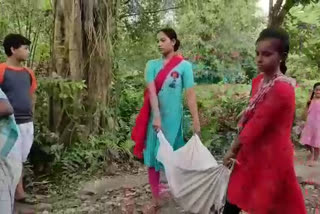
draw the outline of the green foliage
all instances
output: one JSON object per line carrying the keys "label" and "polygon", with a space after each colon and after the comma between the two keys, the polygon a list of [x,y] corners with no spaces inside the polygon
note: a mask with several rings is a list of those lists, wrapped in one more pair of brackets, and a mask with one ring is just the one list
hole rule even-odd
{"label": "green foliage", "polygon": [[305,6],[313,3],[317,3],[320,1],[318,0],[289,0],[287,1],[286,2],[287,6],[289,9],[294,6],[302,5]]}
{"label": "green foliage", "polygon": [[315,4],[311,4],[304,7],[300,6],[295,7],[290,10],[290,15],[285,23],[286,28],[290,34],[291,38],[291,49],[294,54],[292,58],[290,73],[300,79],[314,79],[320,77],[320,42],[319,38],[320,32],[320,3]]}
{"label": "green foliage", "polygon": [[[39,112],[39,119],[50,118],[47,116],[41,114],[50,111],[46,108],[50,108],[50,104],[55,101],[59,101],[61,109],[65,113],[70,116],[75,112],[82,110],[84,108],[81,104],[81,100],[78,99],[83,92],[86,87],[84,81],[73,81],[65,79],[43,78],[38,80],[39,84],[38,85],[37,96],[38,94],[36,105],[36,109],[43,110],[43,112]],[[76,119],[77,117],[75,114],[73,119]],[[49,126],[49,124],[46,125]]]}
{"label": "green foliage", "polygon": [[[106,110],[105,117],[107,124],[107,129],[102,133],[98,135],[92,135],[88,138],[80,138],[67,147],[63,144],[56,144],[51,145],[51,151],[56,155],[55,165],[55,169],[64,173],[76,172],[79,168],[93,171],[104,166],[105,162],[116,161],[125,161],[132,157],[132,152],[133,142],[129,140],[135,117],[142,102],[144,83],[144,79],[140,72],[136,72],[131,74],[118,75],[115,80],[118,84],[113,84],[112,93],[112,99],[110,108]],[[81,114],[86,114],[85,109],[77,109],[77,115],[75,113],[73,97],[78,97],[79,93],[83,92],[84,87],[84,82],[70,82],[68,86],[67,83],[59,83],[65,86],[59,87],[66,90],[58,92],[54,92],[57,96],[61,97],[65,100],[66,107],[71,113],[71,117],[77,117]],[[47,88],[46,92],[53,93],[50,89],[53,84],[52,82]],[[79,127],[78,133],[87,131],[80,129],[86,127]],[[76,125],[81,126],[81,121],[77,121]],[[70,91],[71,88],[76,90]]]}
{"label": "green foliage", "polygon": [[249,98],[250,85],[229,85],[221,84],[219,85],[201,85],[196,87],[196,91],[198,99],[198,105],[202,129],[202,141],[209,149],[215,157],[220,157],[230,145],[237,131],[237,125],[239,114],[247,105]]}
{"label": "green foliage", "polygon": [[61,170],[65,173],[76,173],[80,169],[88,170],[92,171],[96,170],[101,167],[107,162],[114,161],[123,161],[127,159],[132,156],[131,151],[133,145],[132,142],[127,141],[125,142],[119,142],[119,139],[107,133],[105,133],[99,136],[92,136],[84,142],[77,143],[71,147],[63,150],[60,152],[58,147],[55,147],[58,152],[59,156],[57,156],[56,163],[55,167],[59,170]]}
{"label": "green foliage", "polygon": [[128,74],[118,75],[116,79],[117,84],[115,84],[113,90],[112,95],[114,98],[113,104],[111,107],[113,110],[113,117],[115,120],[113,127],[109,126],[110,128],[110,132],[114,132],[120,141],[126,141],[130,138],[131,130],[134,124],[136,116],[142,105],[143,101],[143,94],[145,86],[144,80],[143,76],[141,72],[135,72],[132,74]]}
{"label": "green foliage", "polygon": [[319,79],[320,75],[317,65],[316,65],[313,63],[311,63],[307,56],[303,55],[291,54],[287,63],[288,71],[289,75],[294,77],[296,78],[298,82],[306,79],[309,80]]}
{"label": "green foliage", "polygon": [[155,58],[160,56],[157,49],[156,33],[163,25],[160,23],[161,13],[149,13],[146,11],[155,11],[161,9],[161,1],[129,1],[122,9],[117,25],[117,35],[115,39],[115,53],[116,57],[115,61],[117,73],[121,75],[125,75],[139,71],[139,72],[143,72],[147,59]]}
{"label": "green foliage", "polygon": [[[58,130],[57,132],[58,127],[53,124],[53,120],[61,121],[65,113],[72,119],[76,121],[78,120],[78,114],[83,111],[83,107],[80,102],[79,97],[85,88],[84,82],[77,82],[61,79],[44,78],[38,80],[37,100],[35,109],[36,109],[34,117],[35,119],[35,143],[42,145],[42,147],[47,153],[52,153],[53,149],[59,141],[60,136]],[[53,112],[53,106],[58,104],[60,107],[60,112]]]}
{"label": "green foliage", "polygon": [[202,3],[196,2],[188,2],[181,10],[177,18],[178,22],[177,27],[183,44],[182,49],[183,54],[196,64],[195,69],[195,75],[199,82],[214,83],[222,81],[232,83],[243,83],[250,79],[255,75],[254,53],[255,40],[263,24],[262,18],[255,15],[257,10],[255,1],[233,1],[231,2],[210,0]]}
{"label": "green foliage", "polygon": [[[110,129],[99,135],[91,136],[87,137],[88,132],[85,126],[85,121],[80,120],[86,115],[86,110],[82,104],[82,100],[80,98],[85,96],[85,85],[84,81],[74,81],[63,79],[44,78],[39,80],[39,87],[37,91],[37,102],[35,118],[35,143],[40,145],[47,153],[55,155],[54,168],[55,172],[64,172],[73,173],[80,169],[94,170],[100,167],[105,161],[110,159],[121,160],[128,159],[131,155],[132,142],[128,141],[128,135],[132,125],[130,121],[130,116],[136,112],[137,100],[142,98],[134,86],[124,84],[121,93],[114,89],[114,93],[121,94],[119,104],[113,108],[118,109],[115,113],[119,118],[115,124],[113,117],[106,117]],[[61,142],[64,131],[68,126],[59,123],[66,115],[73,125],[73,132],[76,137],[71,138],[71,143]],[[51,111],[57,107],[59,111]],[[136,87],[138,87],[137,82],[134,82]],[[114,116],[110,112],[109,116]],[[61,127],[67,127],[62,130]],[[125,81],[126,77],[121,81]],[[54,117],[54,122],[51,117]]]}

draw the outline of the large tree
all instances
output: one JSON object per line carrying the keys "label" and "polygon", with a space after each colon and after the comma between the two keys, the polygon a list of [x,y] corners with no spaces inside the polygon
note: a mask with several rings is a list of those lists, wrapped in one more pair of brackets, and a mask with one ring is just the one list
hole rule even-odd
{"label": "large tree", "polygon": [[[104,121],[103,114],[108,104],[108,98],[112,76],[112,38],[114,27],[114,20],[117,9],[118,1],[116,0],[54,0],[54,15],[55,25],[54,29],[53,60],[53,70],[61,77],[77,81],[84,80],[87,88],[87,95],[84,101],[87,112],[91,116],[87,122],[90,132],[99,130],[99,127],[104,127]],[[56,121],[53,123],[59,123],[62,121]],[[60,124],[55,124],[56,128]]]}

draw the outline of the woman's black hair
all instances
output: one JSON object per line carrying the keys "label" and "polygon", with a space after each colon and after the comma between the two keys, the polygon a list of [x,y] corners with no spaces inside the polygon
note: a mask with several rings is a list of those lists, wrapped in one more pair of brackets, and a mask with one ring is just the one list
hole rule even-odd
{"label": "woman's black hair", "polygon": [[308,102],[307,103],[307,107],[309,107],[311,103],[312,99],[313,100],[315,92],[316,87],[320,86],[320,82],[318,82],[314,84],[312,93],[310,98]]}
{"label": "woman's black hair", "polygon": [[285,74],[287,70],[286,64],[286,60],[288,56],[290,43],[289,40],[289,34],[284,30],[280,28],[265,28],[260,34],[256,42],[257,43],[264,40],[271,39],[276,39],[280,41],[279,44],[278,51],[279,53],[282,57],[282,59],[280,63],[280,69],[283,74]]}
{"label": "woman's black hair", "polygon": [[167,37],[171,39],[169,40],[175,40],[174,51],[177,51],[178,50],[180,46],[180,42],[177,37],[177,35],[174,29],[170,28],[164,28],[158,31],[159,32],[164,32],[162,33],[166,34]]}

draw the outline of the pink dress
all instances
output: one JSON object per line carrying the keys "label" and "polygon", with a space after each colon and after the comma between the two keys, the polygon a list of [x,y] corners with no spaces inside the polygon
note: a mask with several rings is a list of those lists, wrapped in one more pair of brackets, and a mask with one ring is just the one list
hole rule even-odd
{"label": "pink dress", "polygon": [[308,113],[307,121],[303,130],[301,139],[301,143],[304,145],[308,145],[316,148],[320,148],[320,101],[312,101],[309,108]]}

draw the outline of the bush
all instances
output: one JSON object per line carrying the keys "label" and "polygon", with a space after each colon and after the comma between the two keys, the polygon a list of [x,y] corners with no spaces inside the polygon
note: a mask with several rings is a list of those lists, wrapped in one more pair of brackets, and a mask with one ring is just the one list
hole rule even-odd
{"label": "bush", "polygon": [[313,80],[318,79],[320,78],[320,74],[318,66],[313,63],[310,63],[310,62],[306,56],[302,55],[299,55],[293,54],[291,55],[290,56],[287,65],[288,67],[288,71],[290,76],[294,76],[296,77],[298,81],[309,80]]}
{"label": "bush", "polygon": [[202,130],[202,140],[215,157],[218,157],[222,155],[230,145],[237,132],[237,123],[239,114],[246,106],[249,99],[249,86],[245,85],[226,85],[201,85],[197,87],[198,104]]}
{"label": "bush", "polygon": [[[76,173],[80,169],[86,170],[93,171],[103,166],[105,162],[109,163],[112,161],[122,161],[127,160],[131,157],[131,149],[133,145],[131,141],[120,142],[118,138],[108,133],[104,133],[99,136],[92,136],[85,142],[79,142],[68,148],[63,150],[60,152],[61,156],[57,159],[55,167],[67,173]],[[61,148],[56,147],[58,151]]]}
{"label": "bush", "polygon": [[79,169],[96,169],[108,159],[121,160],[126,160],[131,157],[131,151],[133,144],[129,139],[135,116],[141,105],[144,86],[144,81],[141,73],[136,73],[125,76],[119,76],[116,83],[113,84],[112,93],[113,99],[108,109],[105,110],[106,129],[102,132],[91,135],[86,127],[86,119],[90,117],[81,101],[86,96],[85,85],[82,81],[78,82],[57,78],[45,78],[39,80],[39,87],[37,91],[37,99],[35,115],[35,138],[34,151],[31,155],[30,160],[32,165],[43,168],[43,161],[37,157],[41,154],[47,157],[55,157],[46,160],[54,161],[52,167],[55,172],[75,172]]}
{"label": "bush", "polygon": [[[47,161],[51,162],[55,159],[58,159],[61,155],[61,150],[71,143],[63,143],[62,138],[64,131],[68,129],[68,127],[62,119],[67,116],[70,119],[66,122],[72,121],[75,124],[79,124],[79,126],[75,126],[73,130],[74,135],[70,137],[78,135],[74,132],[83,133],[80,131],[81,126],[79,114],[84,111],[79,99],[85,87],[84,82],[78,82],[56,78],[40,78],[37,93],[37,98],[34,117],[35,123],[35,135],[34,144],[29,158],[31,163],[35,168],[36,172],[40,167],[46,172],[50,171],[48,167],[42,168],[48,165]],[[71,137],[68,141],[72,141]],[[53,155],[56,158],[52,158]]]}

